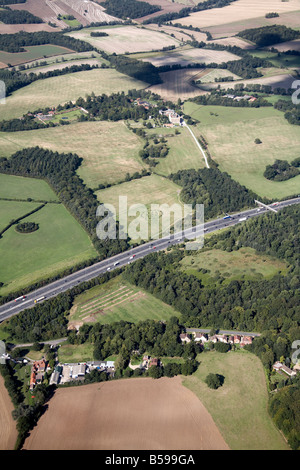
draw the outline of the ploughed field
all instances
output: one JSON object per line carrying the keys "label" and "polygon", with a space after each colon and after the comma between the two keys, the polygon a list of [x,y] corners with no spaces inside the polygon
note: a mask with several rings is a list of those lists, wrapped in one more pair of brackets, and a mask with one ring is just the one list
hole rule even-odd
{"label": "ploughed field", "polygon": [[229,449],[207,410],[192,392],[182,385],[180,377],[168,378],[164,377],[158,380],[147,378],[116,380],[88,385],[57,390],[54,396],[50,401],[48,409],[25,441],[24,449],[29,450],[151,450],[222,450]]}

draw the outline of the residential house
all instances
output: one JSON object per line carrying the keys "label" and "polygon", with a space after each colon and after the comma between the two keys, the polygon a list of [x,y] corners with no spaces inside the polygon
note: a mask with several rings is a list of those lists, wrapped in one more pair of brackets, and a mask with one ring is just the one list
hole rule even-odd
{"label": "residential house", "polygon": [[180,333],[180,338],[181,342],[190,343],[191,341],[191,340],[188,334],[186,333],[182,333],[181,335]]}

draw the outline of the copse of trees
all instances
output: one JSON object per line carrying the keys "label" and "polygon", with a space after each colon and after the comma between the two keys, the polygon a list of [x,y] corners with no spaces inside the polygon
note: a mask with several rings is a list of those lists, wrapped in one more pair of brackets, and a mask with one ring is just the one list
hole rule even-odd
{"label": "copse of trees", "polygon": [[279,100],[274,104],[274,108],[284,112],[284,116],[290,124],[295,125],[300,125],[300,104],[294,104],[291,99],[291,101],[283,100]]}
{"label": "copse of trees", "polygon": [[161,10],[161,7],[157,5],[152,5],[144,1],[130,0],[107,0],[101,3],[107,14],[120,18],[124,19],[131,18],[131,19],[143,17],[151,14]]}
{"label": "copse of trees", "polygon": [[239,37],[249,40],[254,43],[261,47],[270,46],[270,45],[293,40],[300,38],[300,32],[292,29],[283,25],[270,25],[266,26],[257,28],[247,29],[238,33]]}
{"label": "copse of trees", "polygon": [[290,163],[285,160],[277,160],[271,165],[267,165],[264,173],[264,177],[269,180],[274,181],[285,181],[296,176],[300,175],[300,170],[298,169],[299,165],[300,157]]}

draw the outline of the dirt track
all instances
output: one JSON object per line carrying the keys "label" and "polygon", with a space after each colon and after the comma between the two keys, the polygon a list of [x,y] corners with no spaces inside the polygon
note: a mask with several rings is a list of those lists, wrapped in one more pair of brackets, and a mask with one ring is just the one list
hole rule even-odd
{"label": "dirt track", "polygon": [[180,377],[158,379],[142,378],[125,379],[57,390],[49,404],[49,408],[41,418],[37,426],[25,442],[24,449],[31,450],[175,450],[206,450],[229,449],[211,417],[205,408],[193,393],[182,385]]}

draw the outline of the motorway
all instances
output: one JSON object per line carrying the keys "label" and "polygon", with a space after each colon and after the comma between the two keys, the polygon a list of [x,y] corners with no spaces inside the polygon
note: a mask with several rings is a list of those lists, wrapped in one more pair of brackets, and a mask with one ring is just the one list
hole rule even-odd
{"label": "motorway", "polygon": [[182,243],[187,238],[192,241],[192,239],[207,234],[241,223],[245,220],[269,212],[271,207],[277,211],[287,206],[300,203],[300,196],[295,198],[277,203],[270,206],[261,206],[257,205],[255,208],[234,214],[230,214],[230,218],[226,219],[220,218],[206,222],[203,226],[197,226],[158,240],[152,240],[108,259],[96,263],[48,284],[27,294],[23,300],[9,302],[0,306],[0,323],[10,317],[36,305],[34,301],[38,298],[42,302],[56,296],[61,293],[69,290],[83,282],[88,281],[108,271],[122,267],[144,257],[154,251],[164,250],[173,245]]}

